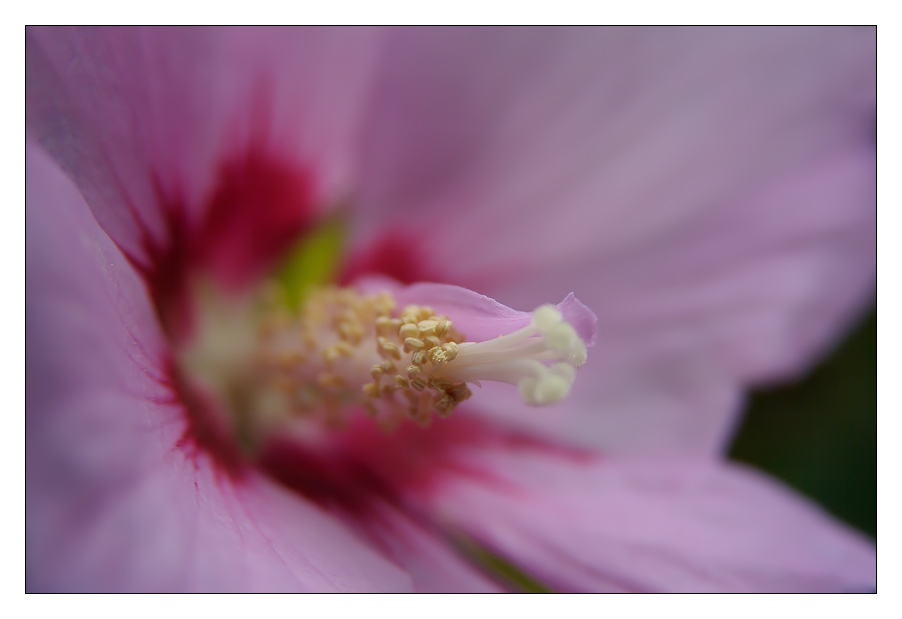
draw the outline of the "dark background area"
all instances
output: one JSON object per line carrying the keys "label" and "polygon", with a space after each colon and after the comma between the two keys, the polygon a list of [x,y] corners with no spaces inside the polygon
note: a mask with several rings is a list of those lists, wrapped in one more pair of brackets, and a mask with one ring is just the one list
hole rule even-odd
{"label": "dark background area", "polygon": [[784,386],[756,391],[751,396],[747,412],[730,453],[732,459],[751,464],[779,478],[820,504],[833,514],[876,539],[877,468],[876,459],[876,334],[876,307],[873,307],[828,358],[824,360],[800,381]]}

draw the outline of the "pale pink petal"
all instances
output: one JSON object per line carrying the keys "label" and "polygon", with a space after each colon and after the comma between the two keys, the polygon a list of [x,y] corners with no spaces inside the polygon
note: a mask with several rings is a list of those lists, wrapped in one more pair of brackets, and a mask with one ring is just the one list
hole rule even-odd
{"label": "pale pink petal", "polygon": [[364,140],[359,237],[364,247],[388,234],[400,254],[383,262],[403,264],[411,274],[475,288],[509,306],[527,308],[573,291],[599,316],[599,339],[565,409],[538,410],[490,398],[491,386],[475,402],[494,414],[560,439],[609,450],[708,453],[720,451],[729,439],[746,385],[796,373],[836,340],[838,332],[872,295],[875,269],[875,236],[873,128],[876,56],[873,29],[728,29],[504,30],[404,31],[393,38],[377,88]]}
{"label": "pale pink petal", "polygon": [[26,307],[26,586],[28,590],[404,590],[413,587],[408,576],[334,518],[290,491],[249,471],[236,479],[202,453],[184,447],[185,417],[163,371],[164,343],[141,282],[97,224],[76,189],[44,152],[27,146]]}
{"label": "pale pink petal", "polygon": [[[876,211],[873,207],[873,156],[865,151],[831,159],[738,202],[735,206],[693,221],[654,243],[639,246],[596,265],[575,266],[569,272],[551,269],[534,272],[532,285],[552,295],[574,290],[598,314],[598,341],[571,394],[570,407],[553,416],[516,404],[503,408],[483,397],[490,412],[514,423],[523,423],[547,435],[613,451],[714,453],[724,448],[733,432],[734,416],[744,404],[741,395],[744,386],[791,375],[843,335],[840,327],[856,315],[864,299],[872,298],[876,269]],[[521,306],[535,301],[535,293],[526,286],[499,291],[498,298]],[[848,208],[854,204],[869,204],[868,209]],[[580,288],[580,281],[594,283]]]}
{"label": "pale pink petal", "polygon": [[28,133],[41,141],[77,182],[101,225],[128,254],[143,260],[147,234],[163,245],[168,234],[164,200],[176,198],[190,221],[200,218],[223,166],[252,154],[274,159],[310,178],[318,203],[328,203],[346,194],[353,172],[352,149],[374,62],[378,60],[379,33],[365,29],[256,29],[240,28],[64,29],[30,29],[26,34]]}
{"label": "pale pink petal", "polygon": [[498,276],[498,267],[510,267],[520,274],[532,267],[594,257],[658,237],[675,226],[734,200],[822,157],[871,140],[875,92],[875,31],[871,29],[774,29],[708,28],[698,29],[403,29],[390,36],[365,123],[358,200],[361,237],[383,234],[386,226],[425,236],[427,260],[455,282]]}
{"label": "pale pink petal", "polygon": [[458,467],[447,467],[431,482],[428,505],[446,526],[471,538],[510,561],[541,582],[560,590],[595,591],[860,591],[876,589],[876,553],[873,544],[862,535],[845,528],[809,502],[755,472],[703,459],[609,459],[514,444],[475,449],[457,454]]}
{"label": "pale pink petal", "polygon": [[410,576],[417,591],[457,593],[464,592],[498,592],[502,590],[500,586],[463,559],[462,555],[453,549],[449,540],[438,531],[428,530],[408,515],[386,503],[370,504],[366,520],[359,523],[370,537],[376,540],[382,552],[405,570]]}

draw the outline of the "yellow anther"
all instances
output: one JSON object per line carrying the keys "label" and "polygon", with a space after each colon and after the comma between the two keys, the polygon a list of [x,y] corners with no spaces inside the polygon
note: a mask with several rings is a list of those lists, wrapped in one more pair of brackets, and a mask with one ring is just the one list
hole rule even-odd
{"label": "yellow anther", "polygon": [[451,341],[442,345],[442,348],[445,353],[446,361],[447,363],[453,360],[457,357],[459,350],[459,345],[455,342]]}
{"label": "yellow anther", "polygon": [[451,382],[445,379],[439,377],[431,376],[427,381],[428,386],[443,392],[454,385]]}
{"label": "yellow anther", "polygon": [[406,389],[410,387],[408,379],[400,375],[395,375],[395,382],[397,386],[402,387]]}
{"label": "yellow anther", "polygon": [[343,341],[337,341],[333,346],[337,353],[342,356],[349,357],[353,356],[354,350],[353,346],[347,342]]}
{"label": "yellow anther", "polygon": [[393,331],[393,326],[392,321],[389,317],[385,316],[381,316],[375,319],[375,323],[376,333],[381,336],[390,336]]}
{"label": "yellow anther", "polygon": [[425,335],[430,335],[436,332],[436,328],[439,323],[435,320],[421,320],[417,325],[419,332]]}
{"label": "yellow anther", "polygon": [[369,398],[378,398],[380,393],[380,386],[376,383],[368,383],[364,384],[362,389],[365,396]]}
{"label": "yellow anther", "polygon": [[321,373],[316,380],[321,387],[328,388],[332,388],[337,389],[345,386],[345,382],[342,378],[331,373]]}
{"label": "yellow anther", "polygon": [[435,333],[436,335],[441,338],[445,336],[450,330],[452,326],[452,322],[447,320],[443,320],[436,326]]}
{"label": "yellow anther", "polygon": [[338,327],[339,336],[345,341],[350,343],[355,346],[359,344],[364,334],[362,327],[359,323],[343,322]]}
{"label": "yellow anther", "polygon": [[385,358],[391,357],[396,360],[401,360],[401,354],[398,346],[383,337],[377,339],[379,355]]}
{"label": "yellow anther", "polygon": [[441,417],[447,417],[456,403],[452,397],[445,395],[440,395],[434,400],[433,406],[437,413]]}
{"label": "yellow anther", "polygon": [[399,328],[398,335],[402,340],[411,337],[418,337],[419,331],[416,325],[408,323],[409,324],[404,324]]}
{"label": "yellow anther", "polygon": [[423,341],[419,339],[410,337],[404,339],[405,350],[409,349],[414,350],[420,350],[425,348],[425,345]]}
{"label": "yellow anther", "polygon": [[439,365],[443,363],[445,359],[445,355],[443,350],[439,347],[432,347],[428,352],[429,358],[433,365]]}
{"label": "yellow anther", "polygon": [[472,392],[466,384],[457,384],[447,389],[446,393],[458,402],[464,401],[465,400],[472,396]]}
{"label": "yellow anther", "polygon": [[430,348],[434,347],[441,346],[442,342],[439,338],[433,335],[431,335],[424,338],[425,344]]}
{"label": "yellow anther", "polygon": [[339,356],[338,350],[333,346],[329,346],[322,351],[322,357],[327,366],[331,366]]}
{"label": "yellow anther", "polygon": [[452,361],[457,355],[458,349],[452,341],[440,347],[436,346],[429,350],[429,358],[433,365],[437,366]]}

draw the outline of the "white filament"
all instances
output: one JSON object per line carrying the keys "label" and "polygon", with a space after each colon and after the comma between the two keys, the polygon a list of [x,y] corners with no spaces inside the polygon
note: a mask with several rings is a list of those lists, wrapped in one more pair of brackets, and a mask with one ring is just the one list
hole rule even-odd
{"label": "white filament", "polygon": [[550,305],[544,305],[534,310],[530,325],[507,335],[481,342],[465,342],[460,344],[458,354],[454,361],[443,366],[440,373],[452,380],[478,384],[482,380],[503,382],[517,386],[521,399],[531,405],[545,405],[559,402],[568,394],[575,380],[576,369],[586,361],[586,349],[572,325],[565,321],[559,310]]}

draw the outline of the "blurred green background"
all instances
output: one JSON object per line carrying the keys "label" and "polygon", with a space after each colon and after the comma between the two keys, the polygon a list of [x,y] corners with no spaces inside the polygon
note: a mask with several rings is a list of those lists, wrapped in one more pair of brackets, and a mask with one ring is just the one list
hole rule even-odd
{"label": "blurred green background", "polygon": [[876,538],[876,307],[873,307],[832,354],[798,382],[777,388],[760,390],[752,394],[747,412],[730,452],[731,459],[751,464],[779,478],[820,504],[836,516]]}

